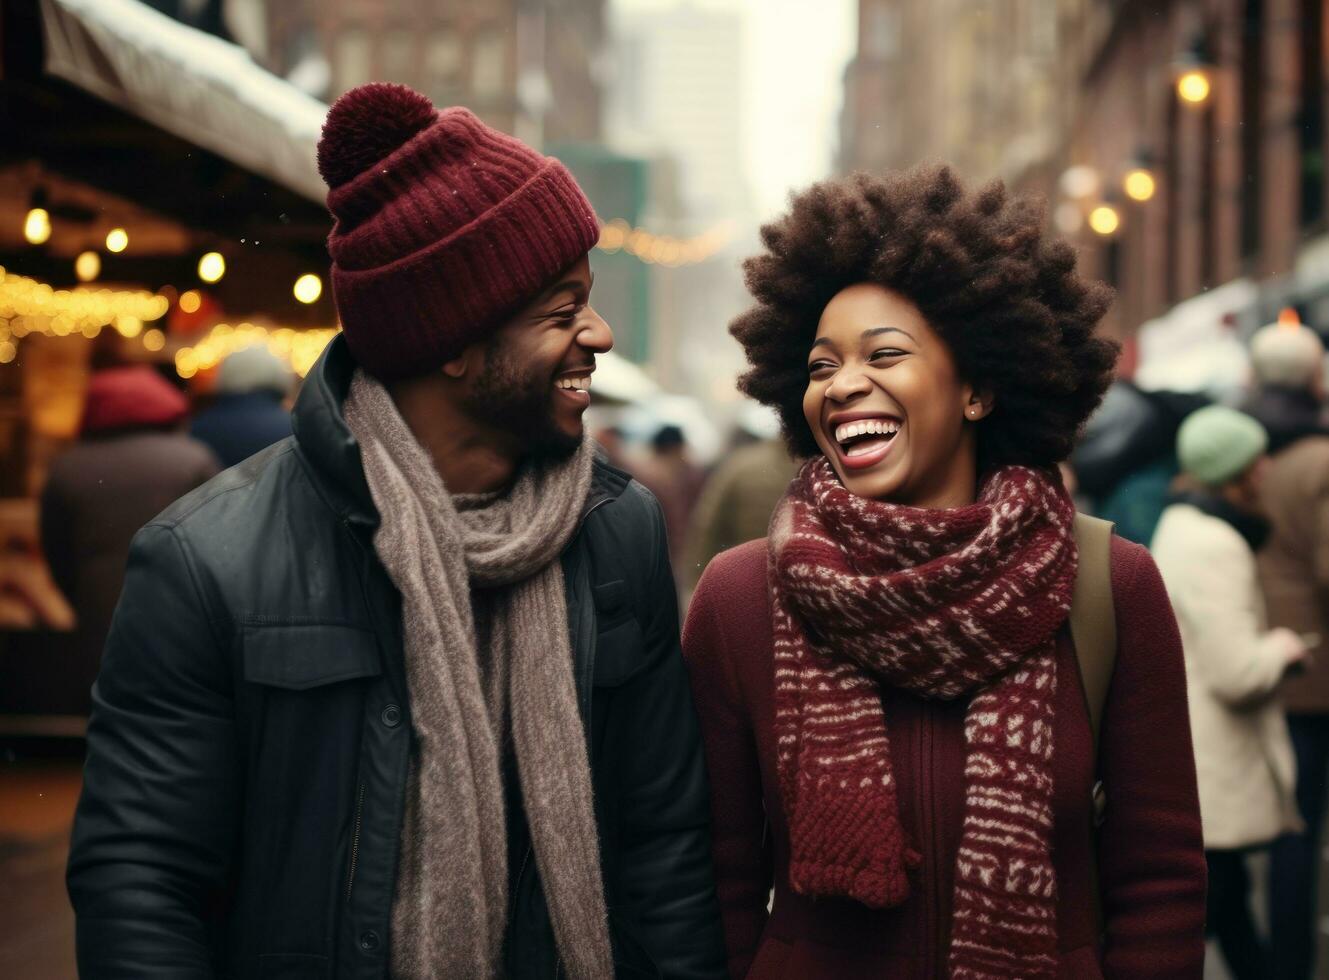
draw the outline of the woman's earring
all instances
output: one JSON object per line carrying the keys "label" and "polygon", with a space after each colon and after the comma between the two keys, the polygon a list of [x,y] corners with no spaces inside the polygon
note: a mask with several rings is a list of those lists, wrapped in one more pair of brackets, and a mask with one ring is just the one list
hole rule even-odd
{"label": "woman's earring", "polygon": [[967,416],[972,420],[977,420],[980,413],[980,408],[971,405],[966,412]]}

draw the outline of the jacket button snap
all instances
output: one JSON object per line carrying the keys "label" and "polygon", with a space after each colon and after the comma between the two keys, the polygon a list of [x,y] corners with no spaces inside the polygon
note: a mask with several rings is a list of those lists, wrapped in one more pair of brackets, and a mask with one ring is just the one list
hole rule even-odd
{"label": "jacket button snap", "polygon": [[398,726],[402,719],[401,709],[396,704],[390,704],[383,709],[381,716],[381,720],[384,725],[389,728],[394,728]]}
{"label": "jacket button snap", "polygon": [[365,931],[359,935],[359,945],[362,950],[367,951],[373,951],[378,949],[380,940],[378,934],[373,931]]}

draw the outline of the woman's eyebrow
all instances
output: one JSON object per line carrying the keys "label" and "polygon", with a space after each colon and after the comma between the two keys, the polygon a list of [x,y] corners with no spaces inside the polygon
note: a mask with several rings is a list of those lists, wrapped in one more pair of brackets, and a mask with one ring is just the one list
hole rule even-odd
{"label": "woman's eyebrow", "polygon": [[[907,331],[902,328],[887,326],[883,326],[868,329],[862,332],[859,339],[865,339],[887,333],[894,332],[902,334],[917,344],[917,340]],[[825,337],[819,337],[813,341],[811,347],[824,346],[830,346],[831,342],[829,338]]]}
{"label": "woman's eyebrow", "polygon": [[861,339],[864,339],[892,332],[900,333],[917,343],[916,339],[907,331],[901,328],[888,326],[867,329],[861,334]]}

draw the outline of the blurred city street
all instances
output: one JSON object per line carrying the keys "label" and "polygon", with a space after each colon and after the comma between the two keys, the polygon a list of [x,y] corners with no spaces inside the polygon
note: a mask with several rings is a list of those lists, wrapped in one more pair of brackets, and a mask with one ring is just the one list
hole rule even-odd
{"label": "blurred city street", "polygon": [[[516,800],[506,846],[537,848],[509,756],[514,696],[479,647],[499,640],[515,583],[556,576],[545,598],[566,615],[577,689],[524,732],[650,719],[650,710],[590,710],[631,694],[647,649],[683,656],[702,733],[682,748],[697,773],[714,746],[696,654],[655,633],[634,576],[649,577],[653,601],[706,611],[704,570],[734,569],[740,547],[760,591],[760,630],[725,618],[747,609],[726,591],[715,614],[736,695],[718,708],[747,754],[725,770],[726,790],[752,790],[762,830],[716,854],[793,896],[780,931],[725,909],[723,929],[760,947],[753,972],[842,967],[803,940],[856,918],[806,925],[826,912],[771,869],[772,772],[785,792],[791,735],[781,729],[778,763],[755,748],[793,714],[739,704],[737,648],[767,630],[793,629],[774,570],[797,487],[824,469],[856,513],[891,515],[826,550],[853,573],[819,577],[823,617],[893,542],[945,523],[1016,471],[1049,486],[1072,573],[1038,641],[1016,650],[997,672],[929,688],[955,651],[926,662],[927,680],[874,675],[883,705],[900,691],[948,703],[1025,674],[1009,667],[1064,641],[1087,716],[1032,781],[1052,795],[1054,761],[1090,792],[1059,784],[1010,873],[1070,873],[1093,853],[1050,830],[1112,819],[1107,771],[1160,783],[1139,796],[1176,853],[1136,832],[1140,944],[1201,968],[1199,868],[1209,867],[1204,980],[1309,980],[1310,929],[1319,939],[1313,976],[1329,980],[1329,0],[0,0],[0,979],[64,980],[77,974],[65,876],[93,688],[115,627],[144,717],[198,710],[161,741],[237,758],[211,790],[232,804],[264,776],[286,788],[306,776],[337,804],[292,793],[261,831],[236,817],[225,845],[260,846],[335,888],[336,911],[285,949],[246,949],[276,972],[339,976],[349,957],[384,957],[402,780],[420,760],[408,651],[456,640],[489,732],[475,832],[493,835]],[[529,479],[577,462],[576,522],[535,568],[491,579],[439,548],[467,603],[411,597],[374,534],[399,518],[367,462],[372,442],[409,446],[433,495],[419,527],[507,503]],[[1129,703],[1151,685],[1108,685],[1129,658],[1171,656],[1177,684],[1163,717],[1177,724],[1169,765],[1144,757],[1150,724],[1131,728],[1130,752],[1098,725],[1133,726]],[[198,522],[224,540],[128,561],[135,534],[199,487]],[[914,813],[943,850],[958,845],[965,799],[926,777],[899,781],[918,791]],[[970,915],[874,951],[933,977],[964,942],[947,945]],[[590,517],[635,479],[654,555],[620,544]],[[1073,511],[1111,521],[1110,578],[1090,582]],[[1140,615],[1148,640],[1084,661],[1076,611],[1096,601],[1093,638],[1122,636]],[[412,608],[468,610],[411,647],[403,598]],[[364,391],[388,392],[385,415],[410,438],[366,436]],[[308,894],[288,875],[234,889],[303,907]],[[602,793],[602,773],[571,749],[569,793]],[[980,589],[985,612],[1013,608],[1032,621],[1027,590]],[[604,962],[650,944],[594,926]],[[889,626],[951,622],[932,607],[891,606]],[[261,488],[267,504],[227,525],[223,506]],[[849,294],[853,343],[836,344],[832,309]],[[930,543],[890,572],[908,579],[934,563]],[[905,835],[871,858],[903,875]],[[1038,955],[1088,964],[1092,943]],[[160,575],[136,609],[125,582]],[[855,289],[885,294],[885,307],[855,307]],[[876,758],[879,730],[844,759]],[[946,875],[976,874],[972,858],[948,858]],[[984,768],[950,760],[957,783]]]}

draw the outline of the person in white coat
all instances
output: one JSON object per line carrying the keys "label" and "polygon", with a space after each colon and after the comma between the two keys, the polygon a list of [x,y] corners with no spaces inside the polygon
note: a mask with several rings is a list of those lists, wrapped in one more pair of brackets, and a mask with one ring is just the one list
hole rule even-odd
{"label": "person in white coat", "polygon": [[1286,629],[1268,630],[1255,556],[1269,530],[1259,506],[1259,481],[1266,462],[1267,434],[1257,420],[1229,408],[1213,406],[1191,414],[1179,429],[1177,446],[1185,488],[1162,514],[1151,548],[1173,605],[1182,636],[1209,883],[1207,930],[1215,935],[1235,980],[1260,980],[1267,975],[1267,950],[1251,919],[1246,854],[1301,826],[1294,798],[1295,769],[1293,752],[1277,693],[1282,678],[1305,665],[1308,650],[1299,635]]}

